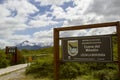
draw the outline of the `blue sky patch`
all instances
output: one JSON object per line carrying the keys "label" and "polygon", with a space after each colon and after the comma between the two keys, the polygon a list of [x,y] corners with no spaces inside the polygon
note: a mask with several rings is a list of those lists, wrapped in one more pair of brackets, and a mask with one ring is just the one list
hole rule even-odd
{"label": "blue sky patch", "polygon": [[0,0],[0,4],[2,4],[8,0]]}
{"label": "blue sky patch", "polygon": [[74,7],[73,1],[69,1],[71,2],[66,2],[62,5],[61,6],[64,10],[69,7]]}
{"label": "blue sky patch", "polygon": [[7,17],[15,17],[17,14],[17,10],[16,9],[12,10],[13,9],[8,9],[10,12],[11,14]]}
{"label": "blue sky patch", "polygon": [[35,29],[31,28],[26,29],[21,31],[17,31],[13,34],[24,35],[33,35],[33,33],[38,32],[42,29],[38,28],[33,28]]}

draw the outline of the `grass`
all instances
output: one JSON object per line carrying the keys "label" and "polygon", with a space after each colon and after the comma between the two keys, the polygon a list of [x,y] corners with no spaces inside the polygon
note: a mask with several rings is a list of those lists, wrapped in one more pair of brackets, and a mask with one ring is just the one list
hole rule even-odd
{"label": "grass", "polygon": [[23,78],[19,80],[50,80],[47,78],[42,79],[40,78],[34,78],[33,75],[27,75]]}
{"label": "grass", "polygon": [[[51,80],[48,78],[34,78],[33,75],[28,75],[26,76],[20,80]],[[97,80],[99,79],[95,79],[91,76],[83,75],[85,76],[80,76],[76,79],[73,80]]]}

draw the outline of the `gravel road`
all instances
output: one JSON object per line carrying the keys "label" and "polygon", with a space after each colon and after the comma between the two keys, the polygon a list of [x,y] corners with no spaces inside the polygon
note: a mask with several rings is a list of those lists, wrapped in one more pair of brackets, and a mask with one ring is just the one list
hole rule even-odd
{"label": "gravel road", "polygon": [[25,75],[24,71],[25,73],[25,68],[18,70],[4,75],[0,76],[0,80],[20,80],[24,79]]}

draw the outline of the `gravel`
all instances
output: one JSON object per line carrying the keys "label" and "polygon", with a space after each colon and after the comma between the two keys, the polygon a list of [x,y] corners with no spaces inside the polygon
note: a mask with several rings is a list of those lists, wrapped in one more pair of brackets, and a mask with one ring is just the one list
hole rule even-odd
{"label": "gravel", "polygon": [[0,76],[0,80],[23,80],[25,77],[25,69],[27,68],[23,68],[23,69],[18,70],[4,75]]}

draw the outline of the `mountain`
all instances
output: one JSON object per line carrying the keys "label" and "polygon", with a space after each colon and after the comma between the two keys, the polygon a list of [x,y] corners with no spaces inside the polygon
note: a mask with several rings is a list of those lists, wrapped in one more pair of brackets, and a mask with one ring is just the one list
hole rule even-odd
{"label": "mountain", "polygon": [[35,50],[46,47],[49,47],[51,45],[47,45],[40,43],[42,44],[38,43],[40,44],[33,43],[27,40],[25,41],[24,41],[21,43],[16,45],[18,49],[22,50],[22,49]]}

